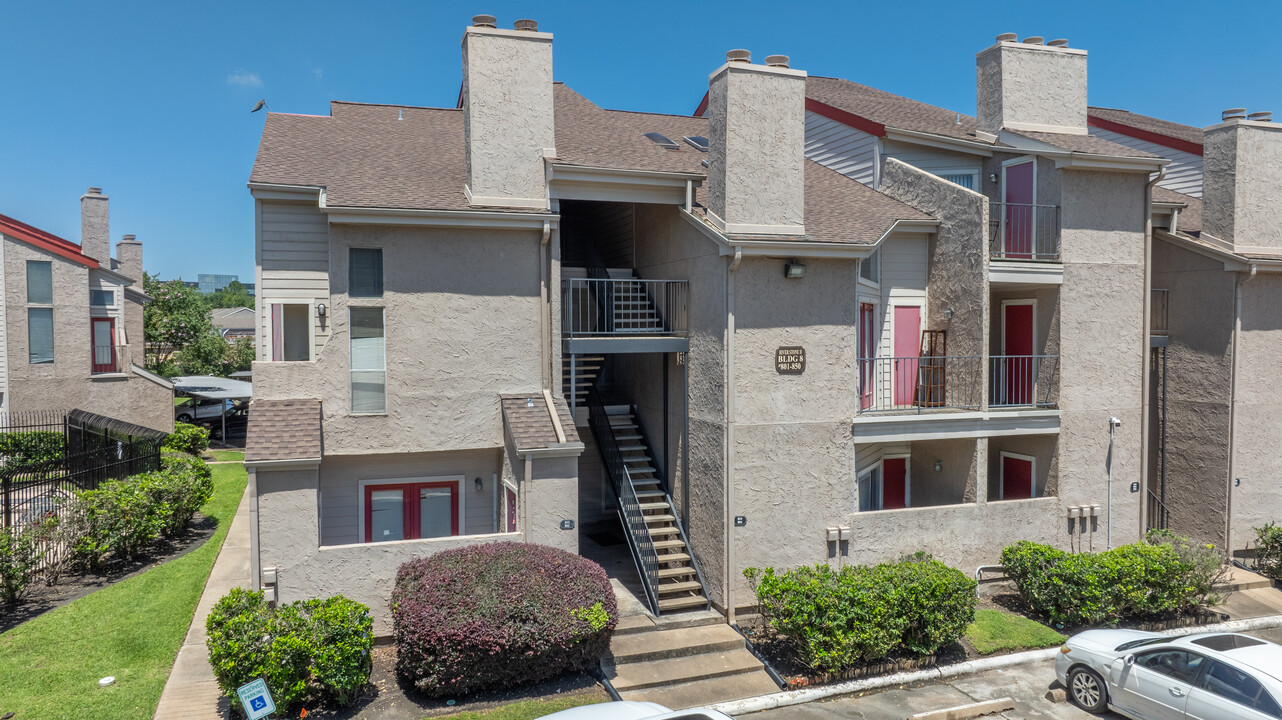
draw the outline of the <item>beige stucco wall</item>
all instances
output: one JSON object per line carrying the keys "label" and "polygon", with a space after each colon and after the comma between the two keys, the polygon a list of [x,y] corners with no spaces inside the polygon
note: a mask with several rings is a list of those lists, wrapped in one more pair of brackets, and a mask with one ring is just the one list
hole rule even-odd
{"label": "beige stucco wall", "polygon": [[1282,278],[1275,274],[1260,274],[1241,285],[1241,331],[1239,335],[1233,434],[1233,485],[1230,490],[1231,511],[1230,538],[1233,548],[1241,549],[1254,540],[1254,528],[1270,522],[1282,522],[1282,485],[1278,481],[1278,448],[1282,446],[1282,383],[1278,383],[1278,358],[1282,356],[1282,319],[1277,311],[1282,305]]}
{"label": "beige stucco wall", "polygon": [[1078,130],[1085,135],[1087,107],[1087,56],[1084,50],[1030,45],[1013,42],[1001,42],[977,54],[977,116],[979,129],[994,134],[1003,129]]}
{"label": "beige stucco wall", "polygon": [[[498,446],[503,442],[499,394],[536,392],[541,386],[541,355],[538,253],[540,234],[536,231],[398,228],[377,226],[332,226],[331,231],[330,321],[332,333],[314,362],[254,363],[254,390],[256,399],[323,398],[324,454],[330,455],[458,450]],[[387,375],[387,413],[382,415],[350,415],[348,308],[355,305],[385,308]],[[384,263],[384,296],[380,298],[348,298],[348,247],[382,247]]]}
{"label": "beige stucco wall", "polygon": [[1277,203],[1277,190],[1282,187],[1282,125],[1245,121],[1231,121],[1208,129],[1204,133],[1204,179],[1202,220],[1204,231],[1232,243],[1241,251],[1245,248],[1282,248],[1282,204]]}

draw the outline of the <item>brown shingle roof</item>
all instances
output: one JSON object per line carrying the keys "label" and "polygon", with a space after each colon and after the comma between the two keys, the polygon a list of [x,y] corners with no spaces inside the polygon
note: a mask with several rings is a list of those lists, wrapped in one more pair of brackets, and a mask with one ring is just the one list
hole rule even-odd
{"label": "brown shingle roof", "polygon": [[289,400],[256,400],[251,403],[249,413],[245,462],[320,458],[322,453],[321,401],[314,399],[293,399]]}
{"label": "brown shingle roof", "polygon": [[[700,162],[708,156],[681,140],[686,136],[708,136],[708,122],[705,118],[609,110],[601,108],[562,83],[556,83],[554,88],[557,164],[624,169],[707,174]],[[649,132],[659,132],[678,144],[678,150],[665,149],[643,135]]]}
{"label": "brown shingle roof", "polygon": [[1157,158],[1158,156],[1090,135],[1080,135],[1061,133],[1019,131],[1014,134],[1042,142],[1067,151],[1106,156],[1145,158]]}
{"label": "brown shingle roof", "polygon": [[1181,124],[1120,109],[1096,107],[1088,107],[1088,117],[1096,118],[1152,133],[1162,135],[1198,145],[1203,145],[1203,133],[1201,128]]}
{"label": "brown shingle roof", "polygon": [[[525,395],[501,395],[501,403],[505,423],[517,450],[526,450],[544,448],[560,445],[546,402],[541,392]],[[567,406],[561,398],[554,397],[554,406],[567,444],[579,442],[575,424]]]}
{"label": "brown shingle roof", "polygon": [[1187,206],[1179,210],[1178,229],[1181,232],[1193,233],[1201,231],[1201,221],[1202,199],[1187,195],[1159,186],[1154,186],[1152,195],[1154,202],[1181,203]]}
{"label": "brown shingle roof", "polygon": [[844,79],[811,75],[807,78],[806,93],[808,98],[867,119],[884,126],[906,130],[929,133],[966,140],[984,142],[976,135],[977,121],[973,117],[862,85]]}

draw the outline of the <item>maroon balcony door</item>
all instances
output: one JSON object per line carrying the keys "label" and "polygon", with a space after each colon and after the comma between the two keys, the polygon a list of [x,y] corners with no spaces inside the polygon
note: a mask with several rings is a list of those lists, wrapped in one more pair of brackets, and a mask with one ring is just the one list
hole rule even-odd
{"label": "maroon balcony door", "polygon": [[860,303],[859,328],[859,337],[858,341],[859,351],[859,383],[860,409],[865,410],[872,406],[874,378],[874,362],[876,343],[874,328],[875,324],[875,306],[871,303]]}
{"label": "maroon balcony door", "polygon": [[1001,498],[1005,500],[1022,499],[1028,499],[1033,497],[1033,460],[1004,453],[1001,456],[1001,471],[1000,486]]}
{"label": "maroon balcony door", "polygon": [[996,399],[998,405],[1025,405],[1032,404],[1034,396],[1035,369],[1034,362],[1034,305],[1027,302],[1011,302],[1003,305],[1004,328],[1004,356],[1002,371],[1002,396]]}
{"label": "maroon balcony door", "polygon": [[114,318],[91,318],[91,334],[92,372],[97,373],[116,372],[115,322]]}
{"label": "maroon balcony door", "polygon": [[907,507],[907,458],[888,458],[883,461],[883,502],[882,509],[897,509]]}
{"label": "maroon balcony door", "polygon": [[1034,163],[1030,161],[1009,165],[1004,167],[1004,256],[1009,259],[1031,259],[1034,239],[1034,203],[1035,193],[1034,186],[1035,178]]}
{"label": "maroon balcony door", "polygon": [[918,378],[920,343],[920,318],[921,308],[917,306],[894,306],[893,371],[894,401],[897,406],[908,406],[915,403]]}

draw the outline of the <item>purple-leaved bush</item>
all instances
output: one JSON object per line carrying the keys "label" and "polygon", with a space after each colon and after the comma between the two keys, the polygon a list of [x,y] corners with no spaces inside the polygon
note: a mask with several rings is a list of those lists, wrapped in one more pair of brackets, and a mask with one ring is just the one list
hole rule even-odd
{"label": "purple-leaved bush", "polygon": [[590,560],[547,546],[516,543],[492,543],[465,547],[406,562],[399,570],[391,601],[398,674],[428,695],[462,694],[541,681],[595,664],[606,651],[618,619],[617,603],[604,569]]}

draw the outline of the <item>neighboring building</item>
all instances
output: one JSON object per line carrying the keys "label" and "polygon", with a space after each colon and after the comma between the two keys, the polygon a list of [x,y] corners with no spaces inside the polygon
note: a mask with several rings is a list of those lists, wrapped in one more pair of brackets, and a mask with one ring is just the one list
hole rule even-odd
{"label": "neighboring building", "polygon": [[203,293],[210,293],[225,289],[232,281],[238,281],[238,275],[216,274],[208,274],[202,273],[197,276],[196,287]]}
{"label": "neighboring building", "polygon": [[247,454],[255,514],[253,582],[283,601],[342,592],[372,605],[381,623],[398,563],[460,544],[517,539],[577,550],[620,519],[643,573],[648,603],[662,610],[750,607],[744,567],[878,561],[922,549],[966,570],[995,561],[1002,545],[1026,538],[1084,550],[1136,540],[1142,528],[1148,333],[1146,315],[1149,181],[1168,160],[1088,134],[1085,51],[1002,39],[979,54],[978,119],[790,68],[780,55],[755,65],[734,53],[710,76],[708,97],[697,118],[604,110],[552,78],[552,36],[529,28],[498,29],[481,19],[463,35],[463,89],[457,109],[333,102],[330,117],[269,113],[249,184],[257,218],[258,347]]}
{"label": "neighboring building", "polygon": [[216,308],[210,311],[211,322],[217,331],[225,338],[232,341],[242,338],[251,338],[255,336],[256,321],[255,311],[249,308],[237,307],[235,308]]}
{"label": "neighboring building", "polygon": [[0,256],[3,310],[0,321],[0,413],[53,409],[80,409],[165,432],[172,430],[172,388],[168,382],[143,369],[143,305],[150,299],[141,291],[143,245],[128,234],[116,245],[116,259],[110,257],[108,198],[99,188],[90,188],[81,199],[82,234],[79,245],[0,214]]}

